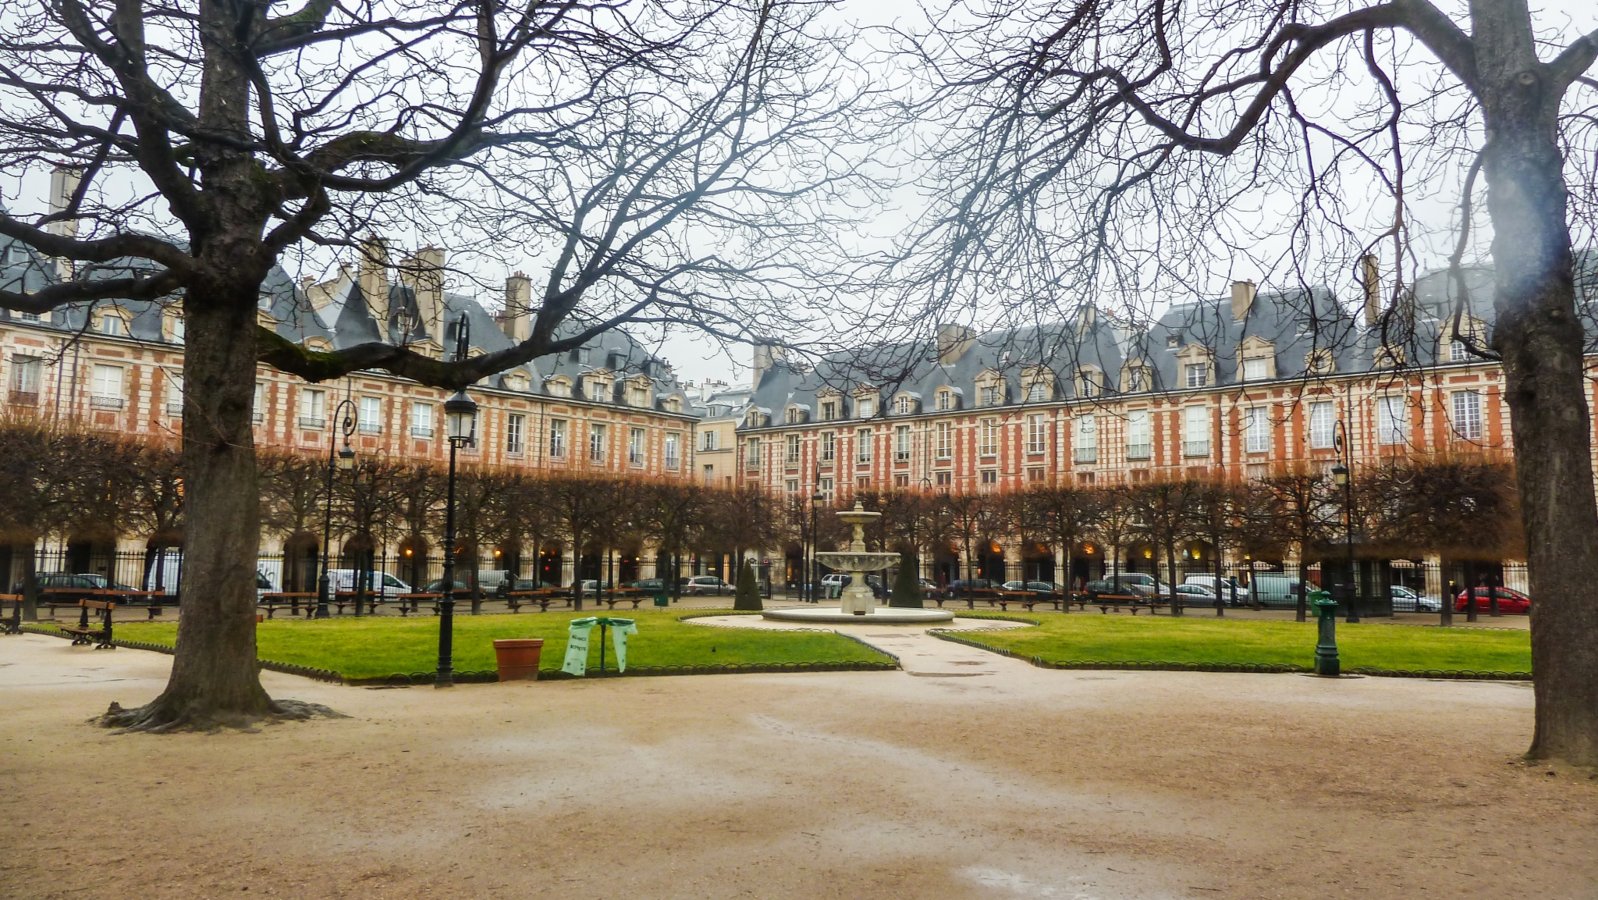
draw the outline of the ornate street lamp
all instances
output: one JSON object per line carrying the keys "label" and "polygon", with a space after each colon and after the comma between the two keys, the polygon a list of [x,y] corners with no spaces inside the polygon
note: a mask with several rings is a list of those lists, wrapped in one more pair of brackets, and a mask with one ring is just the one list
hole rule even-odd
{"label": "ornate street lamp", "polygon": [[1358,623],[1360,619],[1357,608],[1357,578],[1355,572],[1353,545],[1354,515],[1353,500],[1353,484],[1351,450],[1343,420],[1339,419],[1334,423],[1333,442],[1339,461],[1331,470],[1334,483],[1343,490],[1346,526],[1345,531],[1345,561],[1348,575],[1346,623]]}
{"label": "ornate street lamp", "polygon": [[[447,438],[450,446],[447,487],[442,596],[440,600],[440,627],[438,649],[438,664],[435,682],[436,689],[453,685],[452,654],[454,590],[456,461],[458,448],[474,444],[477,405],[463,389],[444,402]],[[457,361],[465,358],[469,330],[466,318],[463,314],[456,324],[457,341],[455,357]]]}
{"label": "ornate street lamp", "polygon": [[330,439],[329,454],[324,486],[326,498],[320,572],[318,580],[316,618],[325,618],[329,616],[330,583],[329,566],[331,521],[333,497],[332,492],[334,472],[335,468],[349,470],[354,466],[355,456],[350,440],[356,429],[354,417],[355,405],[352,399],[346,398],[335,407],[333,421],[338,421],[343,439],[341,449],[336,438]]}
{"label": "ornate street lamp", "polygon": [[817,525],[817,514],[819,506],[826,498],[817,486],[810,498],[810,552],[806,575],[808,587],[810,602],[815,603],[820,599],[817,595],[820,580],[819,563],[816,554],[819,547]]}

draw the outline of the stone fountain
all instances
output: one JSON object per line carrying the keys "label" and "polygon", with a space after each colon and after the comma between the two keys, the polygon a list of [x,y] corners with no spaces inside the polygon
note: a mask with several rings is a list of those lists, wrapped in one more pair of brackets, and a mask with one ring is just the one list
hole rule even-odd
{"label": "stone fountain", "polygon": [[863,621],[873,624],[924,624],[953,621],[953,613],[940,609],[878,607],[874,596],[865,578],[866,573],[882,571],[894,565],[898,558],[897,552],[867,552],[864,537],[864,526],[881,517],[882,513],[865,510],[858,500],[852,509],[835,513],[839,519],[853,527],[853,538],[847,551],[815,553],[817,561],[836,571],[848,572],[851,576],[850,584],[843,590],[841,607],[784,608],[763,611],[762,618],[789,621],[846,623]]}
{"label": "stone fountain", "polygon": [[841,612],[857,615],[869,615],[876,606],[875,597],[865,579],[865,573],[883,571],[899,560],[897,552],[867,552],[864,537],[864,526],[880,518],[883,513],[865,510],[862,503],[857,500],[852,510],[836,512],[837,519],[853,527],[853,538],[847,551],[814,553],[817,561],[831,569],[850,573],[851,581],[842,594]]}

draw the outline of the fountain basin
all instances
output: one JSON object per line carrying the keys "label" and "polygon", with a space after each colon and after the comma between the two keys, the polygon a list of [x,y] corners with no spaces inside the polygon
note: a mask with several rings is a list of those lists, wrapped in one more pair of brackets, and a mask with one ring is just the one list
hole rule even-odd
{"label": "fountain basin", "polygon": [[824,551],[815,553],[816,560],[834,571],[848,573],[881,571],[895,564],[900,558],[898,553],[889,552],[841,551]]}
{"label": "fountain basin", "polygon": [[839,607],[804,607],[764,610],[761,618],[772,620],[818,624],[843,624],[888,625],[894,624],[925,625],[953,621],[954,613],[949,610],[905,608],[875,606],[864,614],[849,612]]}

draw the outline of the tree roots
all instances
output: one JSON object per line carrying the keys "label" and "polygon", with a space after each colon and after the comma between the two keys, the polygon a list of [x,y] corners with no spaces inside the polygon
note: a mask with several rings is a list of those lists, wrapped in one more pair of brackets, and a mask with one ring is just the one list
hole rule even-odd
{"label": "tree roots", "polygon": [[257,731],[257,725],[317,718],[346,718],[342,714],[324,705],[294,700],[269,700],[262,708],[248,711],[201,708],[202,704],[181,704],[163,697],[141,707],[126,709],[115,702],[111,703],[106,713],[90,720],[93,724],[116,730],[116,734],[139,733],[211,732],[225,730]]}

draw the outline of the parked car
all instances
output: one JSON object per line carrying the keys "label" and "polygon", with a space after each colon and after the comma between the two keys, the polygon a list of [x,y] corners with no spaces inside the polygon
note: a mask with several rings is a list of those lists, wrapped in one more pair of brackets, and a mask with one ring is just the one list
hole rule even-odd
{"label": "parked car", "polygon": [[587,595],[596,594],[602,591],[608,590],[612,587],[611,583],[593,579],[585,579],[580,582],[580,589],[583,594]]}
{"label": "parked car", "polygon": [[681,593],[689,595],[699,595],[712,594],[719,595],[730,592],[732,587],[717,576],[701,575],[681,579]]}
{"label": "parked car", "polygon": [[[1532,601],[1527,595],[1516,590],[1504,587],[1493,587],[1493,593],[1497,599],[1498,608],[1501,613],[1522,614],[1529,613]],[[1465,591],[1461,591],[1455,599],[1455,610],[1461,612],[1467,611],[1467,594],[1474,594],[1477,611],[1488,612],[1491,608],[1488,590],[1485,586],[1478,586]]]}
{"label": "parked car", "polygon": [[1043,581],[1026,581],[1014,580],[1003,583],[1002,589],[1009,591],[1023,591],[1041,595],[1051,596],[1063,593],[1063,587],[1055,583]]}
{"label": "parked car", "polygon": [[[132,587],[111,581],[102,575],[91,573],[36,573],[35,578],[40,591],[49,590],[64,592],[75,590],[102,590],[135,591]],[[19,581],[14,587],[12,593],[23,594],[24,583]]]}
{"label": "parked car", "polygon": [[[1119,583],[1119,593],[1130,593],[1129,587],[1146,596],[1156,596],[1168,598],[1172,591],[1172,586],[1166,583],[1158,581],[1154,576],[1144,573],[1121,573],[1101,580],[1107,583],[1114,584]],[[1102,593],[1115,593],[1115,590],[1106,590]]]}
{"label": "parked car", "polygon": [[[821,584],[821,594],[826,595],[840,592],[852,583],[852,575],[843,573],[831,573],[822,577]],[[875,574],[866,574],[866,583],[876,599],[885,599],[888,594],[888,589],[881,577]]]}
{"label": "parked car", "polygon": [[975,578],[973,579],[957,579],[950,582],[944,593],[949,597],[963,596],[967,591],[981,591],[998,589],[1000,584],[986,578]]}
{"label": "parked car", "polygon": [[[411,587],[390,574],[368,570],[366,584],[367,594],[386,600],[391,600],[401,594],[412,593]],[[330,569],[328,573],[331,592],[355,591],[360,570],[350,569]]]}
{"label": "parked car", "polygon": [[1215,574],[1197,574],[1186,576],[1183,584],[1203,586],[1213,596],[1218,593],[1225,595],[1230,605],[1235,607],[1246,605],[1249,599],[1249,590],[1238,583],[1237,578],[1230,576],[1223,576],[1218,582]]}
{"label": "parked car", "polygon": [[553,587],[552,585],[544,584],[535,579],[525,578],[510,582],[507,591],[530,591]]}
{"label": "parked car", "polygon": [[[428,583],[422,588],[422,592],[429,593],[442,593],[445,587],[445,583],[441,578]],[[453,591],[464,593],[470,591],[470,586],[462,581],[456,580],[451,582],[454,586]]]}
{"label": "parked car", "polygon": [[658,578],[652,578],[648,579],[642,579],[624,583],[623,587],[631,588],[647,592],[654,593],[662,592],[666,590],[666,583],[664,579]]}
{"label": "parked car", "polygon": [[1175,591],[1183,604],[1188,605],[1214,606],[1218,598],[1214,591],[1202,584],[1186,583],[1176,586]]}
{"label": "parked car", "polygon": [[1264,607],[1295,607],[1298,601],[1299,581],[1296,577],[1285,573],[1257,573],[1252,575],[1250,588],[1252,602]]}
{"label": "parked car", "polygon": [[1393,610],[1399,612],[1441,612],[1441,599],[1434,597],[1420,595],[1410,588],[1400,585],[1392,585],[1390,591],[1392,600]]}
{"label": "parked car", "polygon": [[1119,596],[1136,596],[1142,598],[1150,598],[1153,594],[1153,585],[1134,581],[1118,581],[1114,579],[1102,579],[1087,582],[1084,590],[1091,597],[1095,598],[1102,595]]}

